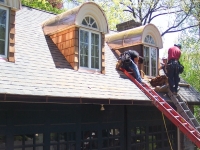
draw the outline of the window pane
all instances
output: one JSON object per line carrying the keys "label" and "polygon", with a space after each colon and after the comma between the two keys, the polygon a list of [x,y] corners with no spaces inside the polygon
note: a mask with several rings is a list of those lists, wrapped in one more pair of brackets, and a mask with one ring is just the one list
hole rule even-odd
{"label": "window pane", "polygon": [[0,0],[0,2],[4,2],[4,0]]}
{"label": "window pane", "polygon": [[5,55],[5,42],[4,41],[0,41],[0,55]]}
{"label": "window pane", "polygon": [[0,24],[0,40],[3,41],[5,40],[5,26]]}
{"label": "window pane", "polygon": [[100,64],[99,59],[99,35],[97,34],[92,33],[92,38],[91,53],[91,68],[94,68],[99,69],[99,62]]}
{"label": "window pane", "polygon": [[59,138],[57,133],[51,133],[50,136],[50,141],[51,139],[50,143],[57,143]]}
{"label": "window pane", "polygon": [[24,137],[20,135],[16,135],[15,137],[14,135],[14,146],[22,145],[23,138]]}
{"label": "window pane", "polygon": [[36,144],[44,143],[43,142],[43,134],[37,134],[35,135],[36,139]]}
{"label": "window pane", "polygon": [[5,39],[6,41],[5,37],[6,31],[5,33],[6,29],[6,19],[7,21],[6,15],[7,11],[2,9],[0,9],[0,55],[5,55]]}
{"label": "window pane", "polygon": [[98,149],[98,135],[97,133],[99,132],[95,131],[82,131],[81,139],[82,143],[81,141],[81,146],[84,150],[89,149]]}
{"label": "window pane", "polygon": [[151,48],[151,60],[152,72],[152,76],[156,76],[156,67],[157,69],[156,65],[157,67],[156,62],[156,49],[155,48]]}
{"label": "window pane", "polygon": [[84,18],[82,22],[83,25],[87,25],[87,23]]}
{"label": "window pane", "polygon": [[118,129],[104,129],[106,130],[102,130],[102,134],[103,142],[102,144],[103,148],[112,148],[110,147],[120,148],[120,130]]}
{"label": "window pane", "polygon": [[93,28],[97,28],[97,24],[95,22],[92,26]]}
{"label": "window pane", "polygon": [[94,20],[94,19],[90,17],[90,24],[93,24]]}
{"label": "window pane", "polygon": [[81,30],[80,33],[80,66],[84,67],[88,67],[88,58],[89,44],[89,33],[86,31]]}
{"label": "window pane", "polygon": [[85,17],[85,19],[87,22],[88,25],[89,23],[89,17]]}
{"label": "window pane", "polygon": [[144,45],[144,71],[146,75],[150,75],[149,72],[149,47],[145,47]]}
{"label": "window pane", "polygon": [[33,144],[33,141],[34,135],[27,135],[26,137],[26,134],[24,138],[25,140],[25,145]]}

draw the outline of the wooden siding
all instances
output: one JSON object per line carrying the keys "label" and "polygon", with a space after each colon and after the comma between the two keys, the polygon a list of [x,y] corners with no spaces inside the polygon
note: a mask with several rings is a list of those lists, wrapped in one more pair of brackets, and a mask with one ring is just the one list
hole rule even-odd
{"label": "wooden siding", "polygon": [[8,60],[11,62],[15,62],[15,18],[16,12],[13,10],[11,10],[10,13],[9,28],[10,26],[9,31],[9,44],[8,49],[9,47],[8,56]]}
{"label": "wooden siding", "polygon": [[78,59],[79,39],[78,41],[79,35],[79,31],[77,27],[73,27],[69,29],[67,29],[65,30],[54,34],[49,37],[52,39],[52,40],[57,46],[60,51],[64,56],[65,58],[70,64],[74,70],[78,70]]}
{"label": "wooden siding", "polygon": [[[64,56],[65,58],[70,64],[74,70],[78,70],[79,68],[79,28],[75,27],[71,27],[73,28],[67,29],[65,30],[54,34],[49,37],[52,39],[52,40],[57,46],[60,51]],[[102,60],[101,67],[101,73],[105,74],[105,34],[101,34],[101,62]]]}

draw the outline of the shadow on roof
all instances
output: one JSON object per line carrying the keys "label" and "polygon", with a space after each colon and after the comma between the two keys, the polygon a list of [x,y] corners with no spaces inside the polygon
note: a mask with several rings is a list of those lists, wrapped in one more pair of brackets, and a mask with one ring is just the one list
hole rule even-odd
{"label": "shadow on roof", "polygon": [[73,69],[70,64],[61,53],[57,47],[53,42],[51,38],[49,36],[45,36],[47,43],[48,46],[53,59],[54,63],[57,69],[58,68],[64,68]]}

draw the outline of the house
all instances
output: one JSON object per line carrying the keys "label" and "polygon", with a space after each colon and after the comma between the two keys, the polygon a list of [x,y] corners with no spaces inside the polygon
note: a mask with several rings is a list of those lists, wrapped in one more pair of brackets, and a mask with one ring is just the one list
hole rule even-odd
{"label": "house", "polygon": [[[5,34],[0,34],[0,120],[0,148],[3,150],[27,150],[31,149],[40,150],[90,150],[94,149],[115,150],[168,150],[172,146],[173,149],[183,149],[187,146],[177,127],[173,124],[154,106],[149,98],[121,72],[115,69],[118,54],[125,49],[135,49],[149,61],[139,68],[144,70],[146,75],[153,76],[157,76],[159,50],[162,46],[162,41],[156,26],[149,24],[148,25],[110,34],[106,16],[100,7],[95,3],[91,2],[87,2],[73,9],[58,15],[25,6],[20,7],[20,1],[12,0],[0,0],[0,32]],[[200,103],[200,95],[192,88],[181,87],[180,93],[191,107]],[[176,108],[171,101],[166,97],[164,97],[169,104]],[[154,54],[151,59],[149,53]]]}

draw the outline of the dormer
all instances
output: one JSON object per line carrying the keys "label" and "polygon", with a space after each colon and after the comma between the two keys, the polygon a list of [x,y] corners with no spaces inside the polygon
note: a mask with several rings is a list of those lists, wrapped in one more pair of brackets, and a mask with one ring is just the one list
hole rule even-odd
{"label": "dormer", "polygon": [[56,16],[48,20],[43,23],[43,30],[45,35],[49,36],[52,40],[57,46],[60,51],[71,65],[73,69],[78,70],[85,70],[90,72],[94,72],[105,73],[105,34],[108,33],[108,25],[106,17],[103,11],[96,3],[92,2],[86,2],[79,6]]}
{"label": "dormer", "polygon": [[144,57],[144,63],[138,66],[142,73],[143,72],[148,76],[153,76],[153,77],[158,75],[159,59],[159,49],[163,48],[162,38],[159,31],[155,25],[151,24],[147,24],[147,25],[137,27],[123,31],[114,33],[106,36],[106,41],[109,47],[119,55],[125,51],[128,50],[136,50],[140,55],[140,56]]}
{"label": "dormer", "polygon": [[0,0],[0,61],[6,61],[15,62],[14,54],[15,52],[15,17],[16,11],[20,9],[21,5],[20,0]]}

